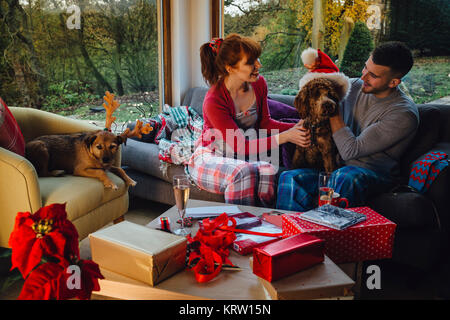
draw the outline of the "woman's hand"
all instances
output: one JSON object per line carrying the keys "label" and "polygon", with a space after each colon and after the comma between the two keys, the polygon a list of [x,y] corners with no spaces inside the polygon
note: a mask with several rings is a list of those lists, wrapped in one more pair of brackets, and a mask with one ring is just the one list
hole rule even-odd
{"label": "woman's hand", "polygon": [[311,140],[310,131],[307,129],[303,127],[304,120],[302,119],[290,129],[279,134],[279,143],[280,145],[284,143],[289,142],[296,144],[298,146],[303,147],[305,148],[310,146],[311,144]]}

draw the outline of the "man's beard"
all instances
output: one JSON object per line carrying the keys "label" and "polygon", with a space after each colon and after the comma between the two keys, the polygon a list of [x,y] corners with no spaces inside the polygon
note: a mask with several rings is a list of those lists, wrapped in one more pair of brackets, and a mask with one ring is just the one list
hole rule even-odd
{"label": "man's beard", "polygon": [[389,86],[386,85],[386,86],[380,88],[376,88],[372,86],[363,86],[361,91],[367,94],[378,94],[386,91],[389,90]]}

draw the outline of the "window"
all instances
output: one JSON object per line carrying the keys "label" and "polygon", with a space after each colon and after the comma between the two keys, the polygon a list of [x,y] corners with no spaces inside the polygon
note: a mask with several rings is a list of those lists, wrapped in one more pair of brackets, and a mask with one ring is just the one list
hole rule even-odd
{"label": "window", "polygon": [[[297,95],[299,80],[306,72],[301,59],[301,52],[308,47],[319,48],[328,54],[341,70],[350,77],[359,77],[372,48],[379,43],[390,40],[404,41],[412,50],[415,56],[415,66],[403,80],[402,86],[413,98],[416,103],[429,102],[450,94],[450,88],[447,84],[450,71],[450,50],[448,46],[450,25],[450,2],[445,0],[401,0],[395,1],[383,0],[224,0],[224,36],[234,32],[251,37],[260,42],[263,49],[261,60],[263,67],[261,72],[267,80],[270,93],[276,93]],[[357,58],[350,53],[358,50]]]}
{"label": "window", "polygon": [[2,21],[0,28],[0,96],[11,106],[32,107],[78,118],[83,118],[104,120],[105,116],[101,111],[105,91],[110,91],[117,96],[122,106],[114,113],[120,123],[158,112],[160,103],[160,71],[158,37],[159,24],[158,7],[162,1],[150,0],[8,0],[0,2],[0,17]]}

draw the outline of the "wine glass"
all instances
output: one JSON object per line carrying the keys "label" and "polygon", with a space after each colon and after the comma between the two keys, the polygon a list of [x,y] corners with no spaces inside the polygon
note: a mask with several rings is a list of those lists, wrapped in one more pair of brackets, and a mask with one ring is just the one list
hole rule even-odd
{"label": "wine glass", "polygon": [[324,172],[320,172],[319,175],[319,179],[318,183],[319,189],[318,202],[318,206],[320,207],[324,205],[331,205],[333,197],[334,192],[334,188],[331,177],[331,173]]}
{"label": "wine glass", "polygon": [[191,233],[185,229],[184,224],[184,220],[186,209],[187,203],[189,198],[190,188],[190,182],[188,176],[184,175],[175,175],[173,178],[173,185],[174,193],[176,204],[181,221],[181,228],[175,230],[174,233],[181,236],[185,236]]}

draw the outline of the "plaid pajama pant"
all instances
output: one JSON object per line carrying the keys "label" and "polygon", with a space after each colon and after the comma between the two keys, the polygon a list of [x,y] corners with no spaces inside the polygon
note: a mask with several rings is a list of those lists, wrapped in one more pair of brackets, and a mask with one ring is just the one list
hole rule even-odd
{"label": "plaid pajama pant", "polygon": [[[303,168],[286,171],[281,174],[278,183],[278,195],[276,208],[301,212],[305,212],[318,206],[318,181],[319,171],[315,169]],[[335,192],[339,193],[341,197],[347,198],[349,202],[349,207],[361,206],[369,196],[383,191],[392,187],[392,180],[388,177],[365,168],[354,166],[345,166],[334,171],[331,177]]]}
{"label": "plaid pajama pant", "polygon": [[186,171],[196,185],[200,188],[210,192],[224,195],[225,201],[227,203],[267,207],[274,207],[275,197],[276,170],[270,163],[262,161],[250,162],[242,160],[219,156],[207,147],[198,147],[191,158],[189,163],[186,167]]}

